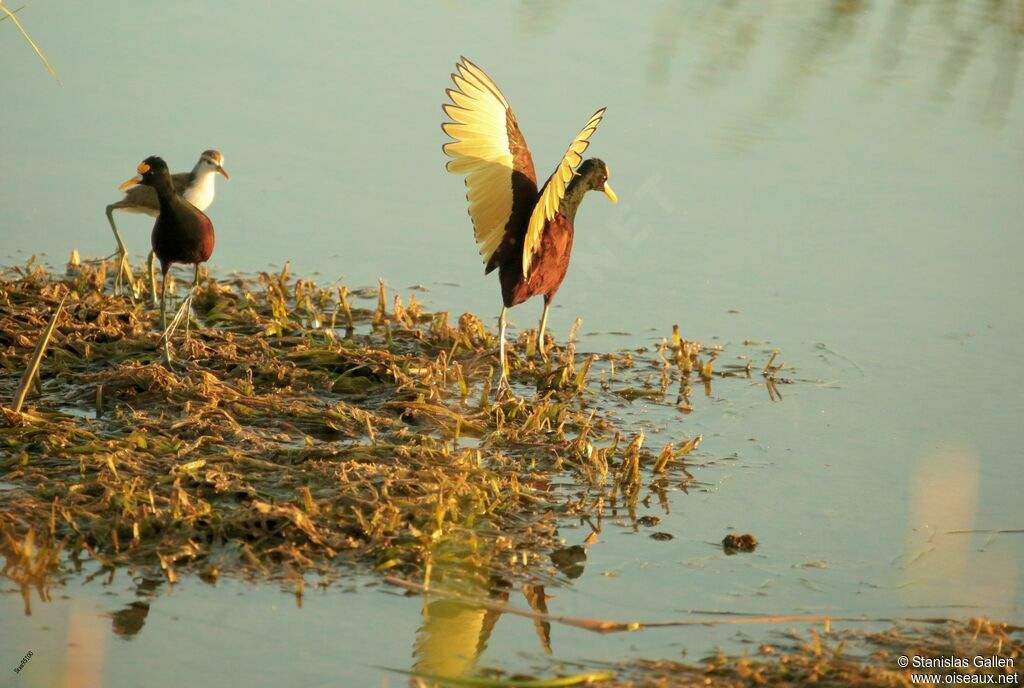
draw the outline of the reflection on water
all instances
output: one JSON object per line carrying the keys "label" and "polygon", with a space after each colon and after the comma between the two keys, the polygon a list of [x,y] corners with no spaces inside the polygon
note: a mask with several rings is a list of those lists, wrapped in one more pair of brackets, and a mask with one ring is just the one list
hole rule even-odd
{"label": "reflection on water", "polygon": [[585,548],[581,545],[573,545],[568,547],[559,549],[552,552],[551,557],[553,563],[559,571],[569,579],[575,579],[580,577],[583,573],[587,557]]}
{"label": "reflection on water", "polygon": [[[413,671],[420,675],[458,678],[472,675],[478,660],[487,648],[491,635],[504,612],[492,607],[483,607],[464,600],[434,599],[427,592],[423,609],[423,620],[417,632],[413,648]],[[524,600],[538,614],[548,614],[544,585],[523,585],[520,591]],[[536,618],[533,623],[541,651],[548,655],[552,655],[550,622]],[[476,589],[472,590],[462,589],[457,592],[471,599],[483,595],[500,604],[509,604],[511,595],[508,591]]]}
{"label": "reflection on water", "polygon": [[[216,145],[240,157],[240,174],[217,204],[219,269],[253,270],[284,258],[360,285],[385,278],[430,284],[429,307],[491,312],[495,291],[478,273],[462,200],[442,171],[439,103],[450,65],[460,53],[497,66],[518,107],[553,119],[577,99],[611,106],[600,145],[624,183],[621,210],[580,233],[555,330],[565,332],[578,314],[590,329],[633,333],[585,340],[599,350],[653,346],[672,322],[727,342],[771,339],[802,372],[781,403],[767,404],[777,388],[681,387],[676,407],[653,417],[644,397],[624,397],[618,412],[652,438],[706,437],[690,473],[652,481],[631,510],[606,517],[599,543],[570,545],[551,555],[563,588],[522,587],[437,560],[433,583],[514,607],[614,618],[683,614],[688,608],[750,613],[811,612],[913,616],[983,613],[1012,620],[1021,618],[1021,535],[997,532],[1020,527],[1019,418],[1007,409],[1021,388],[1019,303],[1022,212],[1019,147],[1024,0],[738,0],[641,3],[557,2],[524,1],[480,10],[474,2],[403,6],[401,28],[375,5],[324,5],[316,18],[240,3],[31,4],[33,32],[61,66],[65,89],[54,89],[34,57],[7,87],[6,112],[23,130],[4,144],[0,186],[8,229],[0,231],[0,253],[49,251],[56,262],[95,238],[93,256],[111,248],[101,209],[123,166],[160,147],[184,166],[199,146]],[[46,651],[60,676],[96,677],[99,660],[116,676],[135,653],[159,659],[170,637],[182,652],[155,665],[165,670],[185,655],[219,678],[226,660],[260,668],[253,685],[287,685],[320,667],[319,684],[331,685],[357,662],[459,674],[514,662],[518,647],[568,658],[629,655],[632,641],[551,630],[479,605],[376,593],[308,595],[301,611],[274,591],[243,592],[236,581],[153,598],[133,584],[115,600],[105,597],[92,586],[68,585],[63,596],[23,587],[3,597],[1,632],[38,650],[20,679],[43,671]],[[705,629],[682,638],[644,634],[647,656],[705,649],[734,637]],[[138,47],[142,38],[194,50],[152,85],[164,62]],[[727,557],[719,543],[730,528],[753,531],[761,545],[751,554]],[[702,143],[720,138],[745,151],[770,134],[779,141],[733,157]],[[12,72],[25,46],[0,33],[0,51]],[[547,72],[553,54],[576,79],[571,88]],[[251,36],[263,26],[278,43],[269,54]],[[403,190],[380,208],[381,179]],[[648,538],[652,515],[673,541]],[[166,670],[153,674],[153,685],[180,685]],[[271,661],[252,649],[270,646],[289,659]],[[565,35],[574,39],[599,50],[566,51]],[[117,27],[97,41],[86,23]],[[358,91],[382,98],[379,108],[351,96]],[[383,93],[374,68],[387,71],[392,88]],[[423,54],[415,62],[404,57],[412,41]],[[542,148],[544,123],[528,133]],[[313,53],[309,45],[350,47]],[[136,247],[152,225],[139,223]],[[370,55],[390,60],[368,69]]]}
{"label": "reflection on water", "polygon": [[934,445],[916,464],[912,486],[905,554],[902,561],[904,575],[903,594],[910,607],[937,606],[987,608],[1012,607],[1016,595],[1018,575],[1013,542],[999,537],[996,531],[1015,525],[1018,514],[1007,514],[1007,523],[983,524],[977,522],[980,461],[976,451],[962,441],[952,440]]}
{"label": "reflection on water", "polygon": [[158,598],[163,582],[161,578],[141,577],[136,586],[136,595],[144,600],[130,602],[123,608],[111,614],[113,633],[117,635],[129,639],[141,632],[145,624],[150,611],[150,603]]}
{"label": "reflection on water", "polygon": [[[924,90],[936,104],[952,102],[952,94],[961,88],[991,122],[1003,124],[1013,98],[1024,47],[1024,0],[891,0],[885,4],[858,0],[830,0],[814,4],[787,0],[735,0],[713,3],[665,1],[655,20],[647,70],[647,82],[652,89],[670,88],[673,69],[678,69],[679,53],[692,49],[694,64],[692,72],[695,83],[706,89],[725,87],[738,80],[743,69],[762,71],[770,64],[778,71],[765,85],[770,86],[762,101],[731,135],[753,141],[749,127],[762,127],[796,107],[810,82],[830,77],[854,62],[852,79],[876,92],[898,84],[914,90]],[[866,62],[853,53],[861,45],[868,46],[870,57]],[[976,72],[974,83],[963,83],[972,67]],[[784,45],[781,59],[774,54]]]}
{"label": "reflection on water", "polygon": [[71,611],[67,627],[66,648],[63,659],[63,678],[60,684],[68,688],[75,686],[104,686],[103,675],[106,663],[107,641],[108,632],[104,626],[103,620],[82,605],[75,605]]}
{"label": "reflection on water", "polygon": [[[547,597],[544,585],[524,583],[516,587],[495,579],[488,573],[490,567],[480,560],[478,553],[464,552],[441,543],[435,549],[431,560],[430,587],[445,591],[443,597],[432,597],[429,591],[424,593],[422,618],[413,647],[413,672],[420,675],[456,678],[468,676],[473,673],[479,659],[486,650],[493,631],[503,615],[503,608],[515,602],[519,594],[531,610],[542,615],[548,615]],[[586,558],[585,550],[576,547],[565,550],[566,556],[552,555],[552,561],[572,562],[566,565],[575,576],[581,575]],[[534,618],[533,623],[540,649],[546,655],[552,655],[551,624],[543,618]],[[493,604],[475,604],[474,600],[485,600]]]}
{"label": "reflection on water", "polygon": [[134,636],[140,632],[145,624],[146,618],[149,615],[150,605],[144,602],[132,602],[126,607],[112,614],[112,626],[114,634],[120,636],[128,638]]}
{"label": "reflection on water", "polygon": [[525,34],[534,36],[558,30],[561,24],[559,15],[563,14],[569,3],[565,2],[552,2],[548,0],[520,0],[515,13],[515,27]]}
{"label": "reflection on water", "polygon": [[698,54],[694,71],[695,80],[708,87],[715,86],[746,65],[759,41],[763,23],[773,7],[773,2],[740,2],[736,0],[714,3],[675,2],[666,0],[657,15],[647,72],[649,86],[660,88],[668,85],[677,53],[685,43],[696,42]]}

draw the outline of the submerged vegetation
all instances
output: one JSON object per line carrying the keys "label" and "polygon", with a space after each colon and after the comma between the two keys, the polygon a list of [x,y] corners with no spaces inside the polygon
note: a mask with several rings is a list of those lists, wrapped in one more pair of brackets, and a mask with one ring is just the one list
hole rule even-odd
{"label": "submerged vegetation", "polygon": [[[751,364],[715,373],[716,351],[674,335],[644,360],[636,353],[583,357],[570,345],[553,350],[548,363],[534,358],[536,333],[523,332],[509,354],[514,393],[498,393],[495,384],[497,337],[469,312],[450,323],[448,313],[426,313],[414,297],[389,299],[384,287],[354,293],[279,274],[206,281],[189,297],[195,313],[180,326],[189,331],[173,370],[163,365],[148,299],[109,295],[107,262],[84,264],[75,255],[60,277],[34,262],[0,272],[0,398],[13,400],[21,379],[34,393],[24,405],[5,406],[0,438],[0,534],[8,578],[37,585],[49,574],[89,557],[109,568],[126,565],[158,566],[171,581],[184,569],[212,580],[224,573],[271,579],[299,579],[308,571],[332,578],[342,566],[360,565],[429,581],[434,561],[450,550],[478,571],[505,580],[554,574],[556,566],[536,563],[556,548],[558,518],[581,515],[599,526],[604,508],[633,509],[645,485],[663,492],[665,476],[688,476],[684,461],[701,439],[685,437],[653,451],[644,446],[643,431],[619,427],[594,396],[618,400],[655,396],[689,411],[689,384],[709,384],[713,376],[751,376]],[[777,366],[752,370],[775,388]],[[603,360],[600,381],[590,368]]]}

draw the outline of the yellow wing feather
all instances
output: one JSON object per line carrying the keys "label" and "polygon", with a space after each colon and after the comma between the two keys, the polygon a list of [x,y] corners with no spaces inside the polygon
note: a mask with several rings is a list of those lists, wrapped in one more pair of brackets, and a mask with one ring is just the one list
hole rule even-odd
{"label": "yellow wing feather", "polygon": [[[486,264],[501,244],[506,226],[513,210],[513,174],[517,166],[512,147],[523,141],[510,142],[509,121],[515,122],[506,99],[487,74],[463,57],[452,76],[456,89],[448,89],[447,94],[452,102],[442,105],[443,112],[453,121],[441,124],[443,131],[455,140],[443,146],[444,153],[454,158],[446,164],[449,172],[466,174],[467,198],[476,241],[481,245],[480,251]],[[534,176],[531,162],[529,176]]]}
{"label": "yellow wing feather", "polygon": [[528,276],[535,251],[539,248],[544,227],[546,223],[555,217],[575,169],[582,162],[582,155],[589,145],[589,139],[596,130],[604,115],[605,107],[595,113],[572,142],[558,166],[547,182],[531,215],[523,247],[522,268],[524,278]]}

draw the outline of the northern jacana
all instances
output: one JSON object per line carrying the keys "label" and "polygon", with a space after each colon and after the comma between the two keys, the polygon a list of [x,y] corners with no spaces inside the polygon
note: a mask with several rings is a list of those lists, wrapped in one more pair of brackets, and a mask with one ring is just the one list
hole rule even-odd
{"label": "northern jacana", "polygon": [[501,383],[507,385],[505,354],[506,310],[536,295],[544,295],[544,306],[538,330],[538,350],[546,359],[544,333],[550,305],[567,272],[573,240],[575,214],[586,191],[603,191],[614,203],[618,200],[608,183],[608,166],[597,157],[581,162],[583,154],[604,115],[605,107],[598,110],[574,139],[553,173],[539,192],[532,157],[516,119],[505,97],[486,73],[463,56],[452,76],[456,88],[445,90],[451,101],[441,107],[452,121],[441,124],[444,132],[456,141],[443,145],[444,152],[454,159],[446,163],[449,172],[466,174],[467,198],[477,243],[486,266],[485,275],[498,268],[504,306],[499,315]]}
{"label": "northern jacana", "polygon": [[[172,174],[171,178],[174,189],[202,212],[213,203],[215,193],[215,175],[219,173],[228,180],[229,176],[223,166],[224,157],[218,150],[204,150],[192,171]],[[120,280],[127,258],[127,250],[120,236],[113,217],[113,211],[144,214],[155,218],[159,212],[159,203],[155,190],[146,186],[137,186],[128,190],[123,199],[106,207],[106,214],[117,243],[118,269],[115,288],[120,284]],[[151,250],[148,257],[148,270],[153,304],[156,305],[155,256]]]}
{"label": "northern jacana", "polygon": [[137,166],[138,175],[123,183],[119,188],[125,189],[138,185],[152,188],[158,200],[159,211],[151,235],[152,249],[161,266],[162,280],[160,295],[161,322],[164,333],[164,345],[165,361],[170,364],[169,334],[167,330],[166,304],[167,273],[173,263],[193,264],[195,268],[193,288],[198,285],[200,264],[208,260],[214,251],[215,237],[213,224],[206,215],[175,190],[167,165],[160,157],[150,156]]}

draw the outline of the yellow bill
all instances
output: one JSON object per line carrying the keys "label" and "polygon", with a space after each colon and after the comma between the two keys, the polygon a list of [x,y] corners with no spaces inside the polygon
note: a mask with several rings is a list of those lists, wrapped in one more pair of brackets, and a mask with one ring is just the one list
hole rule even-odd
{"label": "yellow bill", "polygon": [[618,200],[616,195],[610,186],[607,182],[605,182],[603,190],[605,194],[613,203],[617,203]]}
{"label": "yellow bill", "polygon": [[151,169],[147,163],[143,162],[137,166],[138,175],[124,182],[118,187],[120,190],[124,190],[134,186],[139,185],[142,181],[142,176]]}

